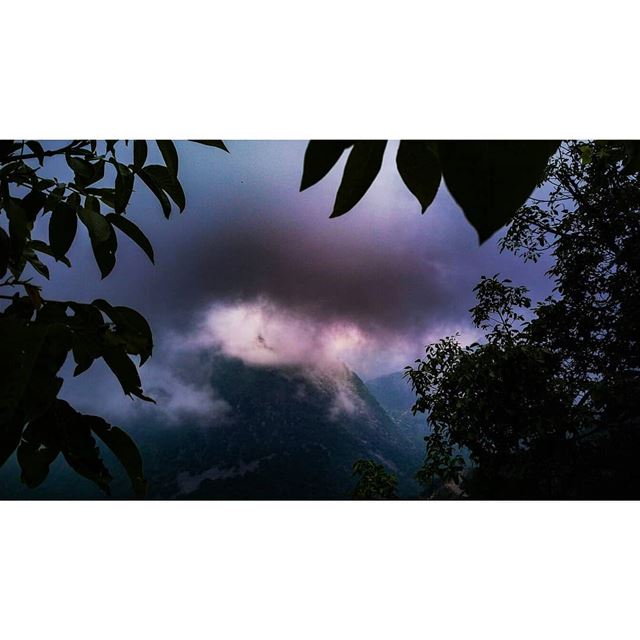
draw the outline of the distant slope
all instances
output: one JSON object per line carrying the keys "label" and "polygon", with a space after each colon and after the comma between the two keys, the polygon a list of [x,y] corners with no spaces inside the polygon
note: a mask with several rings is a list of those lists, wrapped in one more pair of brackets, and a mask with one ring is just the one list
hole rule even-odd
{"label": "distant slope", "polygon": [[410,382],[404,376],[404,372],[396,372],[367,381],[367,386],[378,402],[385,410],[392,419],[411,441],[420,439],[422,453],[424,453],[424,445],[423,438],[430,430],[424,414],[413,415],[411,408],[416,400],[416,394],[412,391]]}
{"label": "distant slope", "polygon": [[[212,362],[211,384],[231,408],[228,419],[213,419],[203,426],[186,423],[170,427],[149,422],[124,425],[134,434],[142,452],[150,485],[149,498],[175,499],[348,499],[355,482],[351,469],[354,461],[360,458],[371,458],[383,463],[398,475],[401,494],[409,496],[417,494],[413,476],[422,459],[423,445],[419,432],[403,427],[402,421],[392,420],[359,377],[345,367],[311,371],[297,367],[278,367],[250,366],[237,359],[215,357]],[[41,498],[92,498],[101,496],[91,484],[71,473],[59,459],[50,477],[41,488],[31,492],[20,486],[15,460],[0,471],[0,497]],[[114,497],[126,497],[128,492],[124,478],[120,472],[114,483]],[[384,385],[378,380],[374,386],[380,392]],[[117,463],[110,461],[110,469],[117,470]]]}
{"label": "distant slope", "polygon": [[402,489],[410,494],[415,489],[412,477],[418,461],[415,445],[393,422],[357,376],[345,367],[330,371],[310,371],[295,367],[268,367],[248,366],[239,360],[218,358],[213,365],[212,385],[231,407],[231,421],[206,429],[170,430],[165,437],[175,439],[174,445],[156,440],[143,443],[149,448],[150,472],[153,477],[160,478],[164,469],[180,469],[180,473],[155,484],[152,494],[158,497],[286,499],[348,498],[354,483],[351,467],[358,458],[372,458],[384,463],[398,474]]}

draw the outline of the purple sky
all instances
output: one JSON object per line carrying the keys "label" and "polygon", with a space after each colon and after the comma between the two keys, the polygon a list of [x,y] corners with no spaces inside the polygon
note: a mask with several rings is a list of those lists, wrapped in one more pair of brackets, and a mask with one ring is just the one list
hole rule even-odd
{"label": "purple sky", "polygon": [[[329,217],[345,158],[319,184],[302,193],[298,191],[306,141],[228,141],[229,154],[193,143],[178,142],[180,177],[187,195],[186,211],[165,220],[155,199],[140,185],[132,200],[128,214],[149,236],[157,253],[155,268],[135,245],[121,236],[117,264],[111,275],[101,282],[83,227],[70,255],[74,268],[54,264],[52,281],[45,289],[46,297],[90,300],[99,297],[138,309],[149,319],[158,345],[151,363],[140,370],[144,382],[148,374],[153,381],[176,373],[165,370],[192,346],[221,349],[250,361],[317,362],[340,358],[365,379],[398,370],[421,355],[427,342],[459,330],[467,341],[475,337],[467,313],[474,300],[471,290],[481,276],[497,273],[531,287],[536,299],[550,292],[543,265],[527,265],[509,254],[498,254],[497,235],[479,247],[476,234],[443,186],[429,211],[421,216],[419,204],[403,184],[395,168],[396,143],[389,143],[381,172],[369,192],[351,212],[336,220]],[[117,384],[98,362],[89,373],[65,384],[63,394],[87,406],[87,385],[100,385],[102,399],[113,394],[119,404],[122,397]]]}

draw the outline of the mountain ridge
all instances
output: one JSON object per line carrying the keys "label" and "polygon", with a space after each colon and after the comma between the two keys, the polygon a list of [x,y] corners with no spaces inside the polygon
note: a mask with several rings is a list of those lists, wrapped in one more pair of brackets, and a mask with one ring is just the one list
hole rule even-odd
{"label": "mountain ridge", "polygon": [[[406,429],[387,413],[370,388],[360,377],[343,365],[332,368],[250,365],[239,359],[217,355],[211,359],[209,384],[229,406],[229,416],[212,419],[208,425],[196,425],[186,420],[171,426],[139,418],[124,426],[134,435],[143,456],[151,499],[348,499],[355,484],[351,466],[358,458],[370,458],[382,463],[398,475],[400,495],[416,495],[414,474],[422,459],[424,443],[417,433]],[[6,467],[0,471],[0,492],[3,497],[36,498],[96,498],[101,496],[88,482],[72,474],[57,460],[43,486],[33,491],[18,490],[7,475]],[[129,495],[126,479],[115,461],[105,455],[105,460],[115,477],[113,488],[114,497],[123,498]],[[11,472],[20,477],[14,460]]]}

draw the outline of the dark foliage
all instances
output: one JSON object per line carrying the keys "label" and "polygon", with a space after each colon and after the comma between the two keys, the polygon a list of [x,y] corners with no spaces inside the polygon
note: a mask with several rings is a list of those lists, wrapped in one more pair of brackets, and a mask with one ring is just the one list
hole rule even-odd
{"label": "dark foliage", "polygon": [[353,473],[359,478],[352,495],[354,499],[377,500],[385,500],[397,498],[397,479],[395,475],[387,471],[383,465],[370,460],[361,459],[355,462],[353,466]]}
{"label": "dark foliage", "polygon": [[454,337],[429,345],[425,358],[406,371],[418,396],[413,411],[426,414],[433,430],[427,439],[427,456],[418,478],[433,487],[434,480],[454,482],[470,498],[640,498],[640,343],[640,193],[637,170],[630,161],[630,147],[617,143],[564,143],[546,171],[547,196],[531,199],[518,213],[501,245],[531,261],[548,251],[554,261],[549,273],[555,284],[554,294],[531,310],[526,290],[498,277],[483,278],[476,288],[478,303],[471,311],[474,324],[485,332],[485,341],[462,348]]}
{"label": "dark foliage", "polygon": [[[90,303],[47,300],[27,272],[30,267],[40,277],[49,279],[49,269],[41,258],[46,255],[71,267],[67,254],[75,239],[80,221],[88,234],[97,266],[105,279],[116,265],[117,233],[123,233],[136,242],[153,263],[153,248],[143,232],[126,215],[132,193],[139,180],[156,196],[167,218],[175,205],[184,211],[185,197],[178,178],[178,155],[172,141],[155,141],[165,165],[146,164],[148,145],[143,139],[124,143],[117,141],[75,140],[46,149],[37,141],[0,140],[0,221],[6,220],[6,228],[0,225],[0,287],[15,293],[0,296],[6,303],[0,314],[0,466],[16,450],[25,483],[34,487],[45,479],[50,464],[60,452],[72,468],[108,491],[110,476],[101,461],[91,432],[96,433],[116,454],[129,473],[136,495],[143,495],[142,463],[134,443],[124,432],[95,417],[82,416],[56,398],[64,381],[58,373],[70,353],[76,362],[75,376],[87,370],[96,359],[102,358],[120,382],[124,393],[152,402],[143,392],[138,370],[130,356],[138,356],[140,366],[151,356],[153,344],[150,326],[137,311],[98,299]],[[49,158],[63,157],[69,169],[69,180],[43,177]],[[48,217],[48,242],[31,237],[38,216]],[[197,141],[224,149],[219,141]]]}
{"label": "dark foliage", "polygon": [[[406,140],[400,142],[396,158],[397,169],[406,186],[419,201],[423,213],[434,200],[443,177],[448,189],[478,233],[480,241],[484,241],[513,218],[515,213],[539,183],[548,161],[559,145],[555,141],[422,141]],[[363,197],[375,179],[380,169],[386,145],[386,141],[311,141],[306,150],[301,190],[308,188],[322,179],[338,161],[346,149],[351,147],[337,195],[331,217],[341,216],[351,210]]]}

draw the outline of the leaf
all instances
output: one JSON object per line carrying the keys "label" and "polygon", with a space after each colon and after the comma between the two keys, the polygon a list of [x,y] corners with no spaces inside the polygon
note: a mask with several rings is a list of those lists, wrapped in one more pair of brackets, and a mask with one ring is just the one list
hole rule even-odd
{"label": "leaf", "polygon": [[21,143],[13,140],[0,140],[0,158],[3,163],[6,162],[11,153],[21,148]]}
{"label": "leaf", "polygon": [[59,432],[60,449],[67,463],[79,474],[94,482],[106,493],[110,494],[109,485],[112,478],[102,459],[94,438],[91,431],[91,427],[95,417],[77,413],[67,402],[57,399],[51,411],[56,422]]}
{"label": "leaf", "polygon": [[438,143],[439,155],[445,182],[450,192],[478,233],[481,244],[512,218],[518,208],[523,205],[539,182],[550,157],[558,147],[558,142],[537,140],[527,141],[450,141]]}
{"label": "leaf", "polygon": [[99,356],[95,355],[87,349],[85,347],[85,343],[81,335],[75,342],[73,348],[73,355],[76,366],[73,372],[73,377],[77,377],[89,369],[93,363]]}
{"label": "leaf", "polygon": [[87,228],[91,239],[99,243],[107,241],[112,231],[107,219],[97,211],[91,208],[83,207],[78,210],[78,214],[80,219]]}
{"label": "leaf", "polygon": [[23,432],[22,439],[17,449],[17,460],[21,470],[21,481],[30,488],[34,488],[40,485],[47,477],[51,463],[55,460],[60,452],[56,431],[49,422],[49,416],[45,415],[31,422]]}
{"label": "leaf", "polygon": [[15,420],[0,421],[0,467],[4,464],[13,453],[20,442],[23,425],[22,420]]}
{"label": "leaf", "polygon": [[115,189],[114,208],[117,213],[123,213],[125,210],[128,204],[132,194],[134,183],[134,174],[129,169],[125,167],[126,171],[118,171],[115,181]]}
{"label": "leaf", "polygon": [[41,288],[37,286],[26,283],[23,285],[27,294],[31,300],[33,305],[35,309],[39,309],[43,306],[43,301],[40,294]]}
{"label": "leaf", "polygon": [[333,211],[330,217],[334,218],[343,215],[353,208],[364,195],[376,177],[381,167],[386,141],[363,141],[355,143],[347,161],[340,186],[337,193]]}
{"label": "leaf", "polygon": [[[91,206],[78,209],[78,215],[83,223],[88,229],[94,255],[103,279],[110,273],[115,265],[115,255],[117,247],[117,239],[112,227],[104,216],[103,216]],[[86,200],[86,205],[90,205],[93,201],[88,196]]]}
{"label": "leaf", "polygon": [[44,150],[39,142],[34,140],[28,140],[25,144],[32,152],[36,157],[38,161],[41,166],[43,165],[44,157]]}
{"label": "leaf", "polygon": [[176,204],[182,213],[185,207],[185,196],[182,188],[179,182],[173,176],[167,168],[161,165],[147,165],[140,173],[141,177],[146,176],[155,183],[156,186],[166,192]]}
{"label": "leaf", "polygon": [[64,201],[60,201],[53,207],[49,223],[49,244],[55,258],[59,260],[63,258],[72,245],[77,231],[77,216],[74,208]]}
{"label": "leaf", "polygon": [[118,228],[137,244],[146,254],[152,263],[154,263],[154,255],[153,248],[150,242],[138,226],[128,219],[121,215],[111,214],[107,214],[106,217],[109,222],[114,226]]}
{"label": "leaf", "polygon": [[171,203],[163,190],[157,183],[153,175],[148,173],[147,168],[143,168],[137,173],[150,190],[156,197],[160,203],[166,218],[169,218],[171,213]]}
{"label": "leaf", "polygon": [[8,235],[4,229],[0,226],[0,278],[4,278],[8,267],[10,251],[10,240]]}
{"label": "leaf", "polygon": [[140,365],[142,366],[152,354],[153,346],[152,331],[146,319],[139,313],[133,309],[123,306],[117,306],[112,309],[117,314],[116,318],[117,331],[124,336],[126,349],[131,353],[140,355]]}
{"label": "leaf", "polygon": [[111,236],[106,242],[98,243],[94,243],[92,240],[92,247],[96,261],[100,271],[102,280],[103,279],[108,276],[114,268],[116,261],[117,239],[114,231],[111,228]]}
{"label": "leaf", "polygon": [[145,318],[138,312],[128,307],[120,306],[114,307],[103,299],[97,299],[91,304],[106,314],[116,326],[115,336],[119,338],[129,354],[140,355],[142,365],[152,355],[153,344],[151,328]]}
{"label": "leaf", "polygon": [[120,383],[123,390],[126,395],[134,395],[139,398],[147,401],[154,402],[152,399],[144,395],[141,387],[141,383],[136,366],[126,353],[122,346],[116,345],[105,348],[103,354],[103,358],[108,366],[115,375]]}
{"label": "leaf", "polygon": [[105,322],[99,307],[94,304],[86,304],[70,301],[66,303],[74,312],[74,319],[82,325],[94,329],[104,326]]}
{"label": "leaf", "polygon": [[[31,240],[28,244],[29,248],[33,250],[50,256],[55,258],[53,251],[52,251],[51,247],[42,241],[38,240]],[[56,258],[58,260],[70,268],[72,263],[64,256],[60,258]]]}
{"label": "leaf", "polygon": [[346,148],[353,145],[353,141],[327,140],[312,141],[308,143],[305,153],[302,180],[301,178],[300,192],[315,184],[327,175],[337,162]]}
{"label": "leaf", "polygon": [[[5,434],[0,437],[0,465],[4,462],[2,458],[12,452],[9,440],[3,441],[6,437],[12,440],[17,428],[21,432],[24,424],[33,420],[47,410],[56,397],[63,380],[57,374],[67,355],[69,347],[66,330],[40,324],[36,322],[24,323],[32,316],[33,304],[28,297],[20,298],[16,295],[12,304],[4,310],[4,315],[0,317],[0,362],[2,362],[0,392],[0,430]],[[13,448],[19,443],[14,441]]]}
{"label": "leaf", "polygon": [[147,142],[144,140],[134,140],[133,145],[133,166],[136,171],[142,168],[146,160],[148,151]]}
{"label": "leaf", "polygon": [[[69,302],[68,306],[75,312],[72,320],[74,327],[74,338],[72,347],[73,357],[76,364],[73,375],[78,376],[89,368],[97,358],[101,357],[103,349],[103,338],[107,325],[100,310],[93,305]],[[46,310],[49,303],[45,307]]]}
{"label": "leaf", "polygon": [[175,180],[177,180],[179,159],[178,161],[178,155],[174,143],[170,140],[156,140],[156,143],[161,153],[167,168]]}
{"label": "leaf", "polygon": [[207,146],[211,146],[220,149],[224,151],[229,152],[223,141],[219,140],[190,140],[193,142]]}
{"label": "leaf", "polygon": [[438,191],[441,180],[441,173],[440,164],[433,144],[426,141],[410,141],[404,140],[400,142],[396,159],[397,168],[402,179],[407,187],[420,203],[423,214],[433,201]]}
{"label": "leaf", "polygon": [[116,205],[115,202],[115,188],[102,188],[90,187],[83,190],[88,195],[93,195],[97,196],[100,201],[107,206],[115,210]]}
{"label": "leaf", "polygon": [[9,221],[9,233],[13,255],[17,257],[21,255],[25,247],[26,241],[29,234],[29,228],[26,213],[16,199],[12,198],[7,198],[5,202],[5,208]]}
{"label": "leaf", "polygon": [[124,431],[116,426],[111,426],[105,421],[99,418],[95,418],[91,423],[91,427],[95,434],[105,443],[118,459],[124,468],[131,482],[136,497],[141,498],[145,497],[147,490],[147,483],[144,477],[143,463],[141,455],[133,439]]}
{"label": "leaf", "polygon": [[35,220],[38,214],[45,206],[47,198],[45,194],[33,188],[26,196],[20,200],[20,204],[25,212],[29,223],[33,223]]}
{"label": "leaf", "polygon": [[27,255],[26,253],[26,258],[29,263],[38,273],[48,279],[50,276],[48,267],[42,263],[35,253],[31,250]]}
{"label": "leaf", "polygon": [[83,158],[76,157],[67,152],[65,156],[68,165],[74,173],[74,178],[77,184],[83,187],[91,184],[101,179],[104,175],[104,162],[101,160],[93,164]]}

